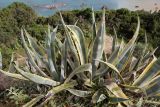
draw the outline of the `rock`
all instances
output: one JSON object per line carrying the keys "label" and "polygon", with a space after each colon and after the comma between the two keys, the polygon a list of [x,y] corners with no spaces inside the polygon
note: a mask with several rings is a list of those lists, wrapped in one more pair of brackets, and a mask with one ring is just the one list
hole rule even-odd
{"label": "rock", "polygon": [[12,78],[7,76],[0,72],[0,91],[2,91],[10,87],[11,85],[12,87],[12,83],[13,84],[15,80]]}

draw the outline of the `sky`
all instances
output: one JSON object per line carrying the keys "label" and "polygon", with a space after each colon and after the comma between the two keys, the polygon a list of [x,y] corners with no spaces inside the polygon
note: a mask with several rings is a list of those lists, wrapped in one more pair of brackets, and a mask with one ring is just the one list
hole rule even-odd
{"label": "sky", "polygon": [[139,9],[143,9],[148,11],[151,10],[155,10],[156,7],[160,8],[160,0],[112,0],[117,3],[118,7],[117,5],[117,8],[127,8],[131,10],[135,10],[135,6],[139,6]]}
{"label": "sky", "polygon": [[12,2],[16,1],[25,2],[29,4],[35,4],[40,3],[38,4],[47,3],[52,3],[53,1],[58,2],[65,2],[71,5],[71,4],[76,6],[77,5],[84,2],[90,5],[94,4],[99,5],[103,5],[103,4],[108,6],[110,8],[126,8],[134,10],[135,9],[135,5],[137,5],[141,7],[139,8],[144,8],[146,10],[154,9],[155,7],[155,5],[153,4],[157,3],[157,7],[159,7],[160,5],[160,0],[0,0],[0,6],[3,6],[7,5]]}

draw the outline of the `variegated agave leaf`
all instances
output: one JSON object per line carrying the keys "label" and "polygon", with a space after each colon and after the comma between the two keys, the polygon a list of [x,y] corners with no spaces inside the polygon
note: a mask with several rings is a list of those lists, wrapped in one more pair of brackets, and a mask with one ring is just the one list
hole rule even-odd
{"label": "variegated agave leaf", "polygon": [[94,93],[92,97],[92,101],[93,103],[97,103],[102,101],[106,99],[107,98],[103,93],[102,89],[97,90],[95,93]]}
{"label": "variegated agave leaf", "polygon": [[94,40],[97,34],[96,23],[95,18],[95,14],[93,8],[92,9],[92,34],[93,32],[92,36],[92,40]]}
{"label": "variegated agave leaf", "polygon": [[16,70],[24,77],[38,84],[42,84],[46,85],[55,86],[59,85],[60,83],[49,78],[47,78],[34,74],[27,72],[24,71],[16,66],[15,65]]}
{"label": "variegated agave leaf", "polygon": [[94,41],[92,53],[92,79],[95,75],[97,70],[97,68],[99,64],[100,63],[95,60],[93,59],[99,59],[99,61],[102,57],[104,46],[104,38],[106,34],[105,27],[105,10],[103,10],[102,22],[101,23],[100,29],[99,29]]}
{"label": "variegated agave leaf", "polygon": [[85,64],[78,67],[67,77],[69,78],[66,78],[65,83],[69,82],[74,75],[81,73],[85,71],[89,71],[91,75],[92,67],[92,66],[89,62],[89,64]]}
{"label": "variegated agave leaf", "polygon": [[120,103],[130,100],[128,99],[121,98],[110,96],[109,96],[108,100],[109,98],[109,103],[113,104]]}
{"label": "variegated agave leaf", "polygon": [[[21,36],[23,45],[29,60],[32,65],[38,72],[40,74],[45,77],[48,77],[41,69],[37,64],[34,59],[34,55],[33,57],[34,51],[33,53],[29,47],[28,48],[27,41],[26,43],[24,36],[24,32],[22,28],[21,31]],[[36,71],[35,73],[37,73]]]}
{"label": "variegated agave leaf", "polygon": [[108,67],[110,68],[114,71],[115,71],[117,75],[118,73],[118,75],[120,78],[122,82],[124,82],[123,78],[120,73],[119,71],[113,64],[99,60],[96,59],[96,61],[98,61],[106,65],[107,69]]}
{"label": "variegated agave leaf", "polygon": [[45,50],[42,50],[45,48],[38,46],[39,45],[35,42],[37,41],[32,37],[31,37],[29,33],[24,29],[25,36],[26,36],[29,43],[29,47],[33,50],[31,51],[35,51],[33,52],[38,54],[37,55],[40,57],[44,56],[45,52]]}
{"label": "variegated agave leaf", "polygon": [[71,32],[72,34],[71,35],[73,39],[73,41],[75,45],[77,52],[77,53],[79,57],[79,59],[81,63],[81,65],[85,64],[87,61],[87,57],[86,50],[85,41],[83,33],[80,28],[74,25],[67,25],[67,26]]}
{"label": "variegated agave leaf", "polygon": [[55,40],[57,28],[54,28],[56,29],[52,32],[50,31],[50,27],[48,27],[47,43],[46,46],[47,44],[47,49],[48,63],[50,69],[51,75],[53,78],[53,79],[58,80],[59,80],[59,76],[56,70],[55,66],[56,64],[55,60],[55,56],[54,47],[55,49],[54,45],[53,45]]}
{"label": "variegated agave leaf", "polygon": [[31,37],[29,33],[24,29],[24,33],[26,38],[27,38],[28,46],[33,57],[35,61],[40,68],[46,68],[49,73],[49,69],[47,64],[46,66],[45,60],[44,62],[45,59],[44,57],[45,55],[45,50],[43,46],[39,44],[40,45],[38,45],[36,40],[32,37]]}
{"label": "variegated agave leaf", "polygon": [[56,94],[64,90],[66,90],[72,88],[78,84],[74,81],[70,81],[72,82],[65,83],[58,86],[54,87],[49,91],[47,91],[49,92],[45,95],[44,100],[39,106],[43,106]]}
{"label": "variegated agave leaf", "polygon": [[68,46],[74,60],[74,64],[75,66],[79,66],[80,64],[79,58],[77,52],[74,42],[73,38],[72,38],[70,33],[72,32],[69,32],[68,27],[67,29],[67,25],[65,25],[65,23],[61,14],[60,12],[61,21],[65,30],[66,38],[68,42]]}
{"label": "variegated agave leaf", "polygon": [[144,70],[140,76],[134,81],[133,85],[137,86],[142,87],[146,85],[158,74],[159,74],[160,68],[160,57],[159,59],[153,58],[153,59],[150,63]]}
{"label": "variegated agave leaf", "polygon": [[89,44],[88,48],[88,52],[87,57],[88,55],[88,60],[90,60],[90,55],[92,55],[92,53],[94,41],[97,35],[96,23],[95,18],[95,14],[93,8],[92,9],[92,36],[91,34],[92,37]]}
{"label": "variegated agave leaf", "polygon": [[65,40],[63,45],[62,46],[61,53],[62,51],[61,58],[61,75],[60,78],[62,82],[66,77],[67,63],[67,50],[68,46],[67,48],[68,43],[67,45],[67,40]]}
{"label": "variegated agave leaf", "polygon": [[[129,62],[127,59],[128,58],[130,58],[130,55],[131,57],[134,49],[131,49],[134,47],[136,39],[137,39],[140,27],[140,21],[138,17],[138,22],[136,31],[134,35],[130,41],[126,44],[124,48],[123,47],[123,38],[121,43],[119,48],[118,46],[112,53],[108,59],[108,62],[112,63],[114,66],[118,66],[122,67],[118,70],[122,71]],[[105,72],[109,69],[107,68],[105,68],[100,69],[97,71],[97,75],[101,75],[105,73],[107,73]],[[122,62],[124,63],[120,66],[120,61],[121,62]]]}
{"label": "variegated agave leaf", "polygon": [[68,91],[74,95],[78,96],[79,97],[86,97],[91,96],[92,91],[85,91],[73,89],[67,89],[67,91]]}
{"label": "variegated agave leaf", "polygon": [[30,101],[21,107],[32,107],[41,100],[44,96],[45,95],[41,95],[37,96],[36,98],[34,98]]}
{"label": "variegated agave leaf", "polygon": [[7,72],[8,71],[4,71],[0,69],[0,72],[10,77],[22,80],[28,80],[28,79],[19,74]]}
{"label": "variegated agave leaf", "polygon": [[128,64],[129,64],[133,54],[134,49],[134,45],[126,54],[120,61],[117,65],[118,66],[116,66],[120,73],[121,72],[122,72]]}
{"label": "variegated agave leaf", "polygon": [[[148,85],[144,86],[143,88],[145,91],[148,97],[152,97],[158,95],[156,94],[160,94],[160,76],[156,76],[158,77],[153,78]],[[160,70],[159,69],[159,71],[160,71]]]}
{"label": "variegated agave leaf", "polygon": [[[109,80],[106,80],[106,85],[105,85],[108,90],[112,93],[114,93],[112,94],[118,98],[127,99],[129,99],[124,93],[122,90],[116,83]],[[133,105],[131,101],[125,101],[123,102],[124,104],[130,106],[128,105]]]}
{"label": "variegated agave leaf", "polygon": [[128,52],[129,50],[130,52],[130,49],[134,46],[135,42],[137,39],[139,33],[140,25],[140,20],[138,16],[138,22],[136,31],[134,35],[130,41],[128,42],[124,48],[120,53],[117,58],[114,62],[114,65],[117,65],[123,58]]}

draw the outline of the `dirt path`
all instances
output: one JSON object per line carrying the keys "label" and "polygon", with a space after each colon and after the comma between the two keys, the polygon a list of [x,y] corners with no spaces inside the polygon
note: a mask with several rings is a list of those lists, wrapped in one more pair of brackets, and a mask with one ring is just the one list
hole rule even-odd
{"label": "dirt path", "polygon": [[112,50],[112,40],[113,40],[111,36],[107,36],[106,34],[105,39],[104,48],[104,52],[107,54],[111,54]]}

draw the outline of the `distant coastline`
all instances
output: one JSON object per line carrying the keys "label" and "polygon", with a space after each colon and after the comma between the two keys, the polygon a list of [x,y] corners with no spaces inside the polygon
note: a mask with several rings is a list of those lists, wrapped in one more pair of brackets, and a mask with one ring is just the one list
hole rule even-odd
{"label": "distant coastline", "polygon": [[80,9],[88,7],[90,8],[92,7],[96,10],[100,10],[102,6],[108,7],[106,8],[109,9],[115,9],[126,8],[133,11],[138,10],[142,10],[154,12],[155,11],[159,11],[160,9],[160,2],[157,2],[157,0],[151,0],[153,1],[145,0],[140,0],[142,1],[134,0],[135,1],[131,0],[0,0],[0,9],[5,7],[9,5],[14,2],[22,2],[26,4],[36,11],[39,16],[50,16],[54,14],[57,10],[56,9],[50,10],[52,9],[40,8],[37,7],[41,7],[43,5],[53,5],[55,3],[63,3],[67,5],[63,6],[62,6],[57,9],[60,10],[69,10]]}
{"label": "distant coastline", "polygon": [[[37,13],[38,15],[43,16],[49,16],[54,14],[57,10],[56,9],[50,10],[52,9],[41,8],[37,8],[40,7],[42,5],[51,5],[55,3],[64,3],[67,5],[59,7],[58,10],[69,10],[80,9],[90,7],[90,8],[92,7],[96,10],[102,9],[101,8],[102,6],[106,6],[109,9],[115,9],[117,6],[118,5],[114,3],[109,0],[0,0],[0,8],[3,8],[9,5],[14,2],[22,2],[33,8]],[[56,2],[53,2],[54,1]]]}

